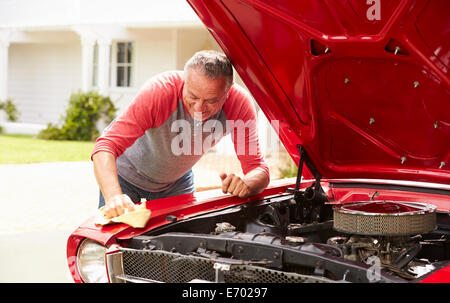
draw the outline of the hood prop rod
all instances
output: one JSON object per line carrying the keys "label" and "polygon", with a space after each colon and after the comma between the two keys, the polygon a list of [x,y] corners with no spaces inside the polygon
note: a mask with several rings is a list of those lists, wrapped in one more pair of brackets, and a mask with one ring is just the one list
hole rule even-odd
{"label": "hood prop rod", "polygon": [[305,151],[303,147],[299,144],[298,143],[297,148],[298,148],[300,157],[298,167],[296,182],[294,193],[296,196],[299,192],[300,184],[301,182],[302,172],[304,161],[304,155]]}
{"label": "hood prop rod", "polygon": [[[297,206],[297,218],[303,223],[316,222],[320,221],[322,210],[324,203],[327,199],[325,194],[320,184],[321,176],[320,174],[312,163],[304,148],[299,143],[297,146],[300,156],[296,181],[293,200]],[[308,188],[304,191],[300,191],[300,186],[302,175],[302,173],[304,162],[315,177],[315,182]]]}
{"label": "hood prop rod", "polygon": [[299,144],[298,143],[297,148],[298,148],[300,157],[298,167],[296,182],[294,193],[296,193],[300,192],[300,185],[302,176],[302,172],[304,163],[306,163],[307,166],[310,171],[314,176],[315,180],[315,184],[316,190],[321,190],[320,181],[322,177],[313,164],[305,149]]}

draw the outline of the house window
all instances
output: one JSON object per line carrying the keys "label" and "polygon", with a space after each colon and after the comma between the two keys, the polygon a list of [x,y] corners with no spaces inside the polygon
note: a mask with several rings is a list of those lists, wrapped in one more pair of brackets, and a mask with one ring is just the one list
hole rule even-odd
{"label": "house window", "polygon": [[116,87],[133,87],[133,43],[129,42],[118,42],[116,50]]}

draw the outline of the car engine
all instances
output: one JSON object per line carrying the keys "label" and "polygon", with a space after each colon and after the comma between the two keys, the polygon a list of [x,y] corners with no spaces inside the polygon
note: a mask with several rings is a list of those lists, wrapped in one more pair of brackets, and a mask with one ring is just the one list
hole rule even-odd
{"label": "car engine", "polygon": [[450,217],[445,213],[437,213],[434,205],[421,203],[386,201],[365,201],[354,203],[335,204],[328,202],[320,186],[313,185],[302,192],[294,190],[287,193],[189,218],[164,226],[128,240],[126,248],[122,248],[124,273],[120,276],[122,280],[131,281],[137,278],[152,282],[188,282],[193,281],[216,282],[283,282],[415,282],[450,263]]}
{"label": "car engine", "polygon": [[[434,272],[450,264],[450,215],[446,212],[438,212],[432,203],[374,200],[375,194],[367,201],[340,203],[329,200],[322,187],[321,177],[303,148],[299,146],[300,157],[295,187],[287,189],[285,193],[180,220],[170,215],[165,219],[171,223],[125,241],[120,248],[121,272],[113,280],[117,282],[169,282],[182,283],[189,282],[274,283],[356,282],[417,282]],[[304,189],[300,188],[304,163],[316,180]],[[407,190],[401,186],[395,190]]]}

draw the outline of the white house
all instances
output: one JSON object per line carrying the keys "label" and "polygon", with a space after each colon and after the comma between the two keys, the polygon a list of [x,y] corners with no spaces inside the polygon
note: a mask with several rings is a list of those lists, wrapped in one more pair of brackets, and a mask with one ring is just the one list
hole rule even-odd
{"label": "white house", "polygon": [[[5,132],[36,133],[48,123],[57,123],[63,115],[71,93],[80,90],[87,91],[96,90],[101,94],[110,96],[119,109],[119,113],[125,109],[143,83],[150,77],[163,71],[183,68],[185,61],[197,51],[203,49],[220,49],[217,44],[185,0],[129,0],[125,1],[111,0],[0,0],[0,101],[12,98],[20,113],[19,123],[1,122]],[[271,132],[267,130],[267,122],[261,114],[260,132],[263,151],[269,152],[268,148],[275,145],[265,143]]]}

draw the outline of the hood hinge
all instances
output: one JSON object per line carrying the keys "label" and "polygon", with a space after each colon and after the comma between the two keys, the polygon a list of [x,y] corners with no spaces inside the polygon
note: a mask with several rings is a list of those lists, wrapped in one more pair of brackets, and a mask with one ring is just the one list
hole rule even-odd
{"label": "hood hinge", "polygon": [[[300,156],[297,175],[296,184],[294,189],[289,189],[289,191],[294,193],[293,199],[297,205],[297,218],[301,223],[321,222],[321,216],[324,203],[328,200],[320,182],[322,177],[313,164],[306,151],[301,145],[297,145]],[[300,190],[300,186],[302,175],[303,166],[305,163],[313,175],[315,179],[314,183],[303,191]]]}

